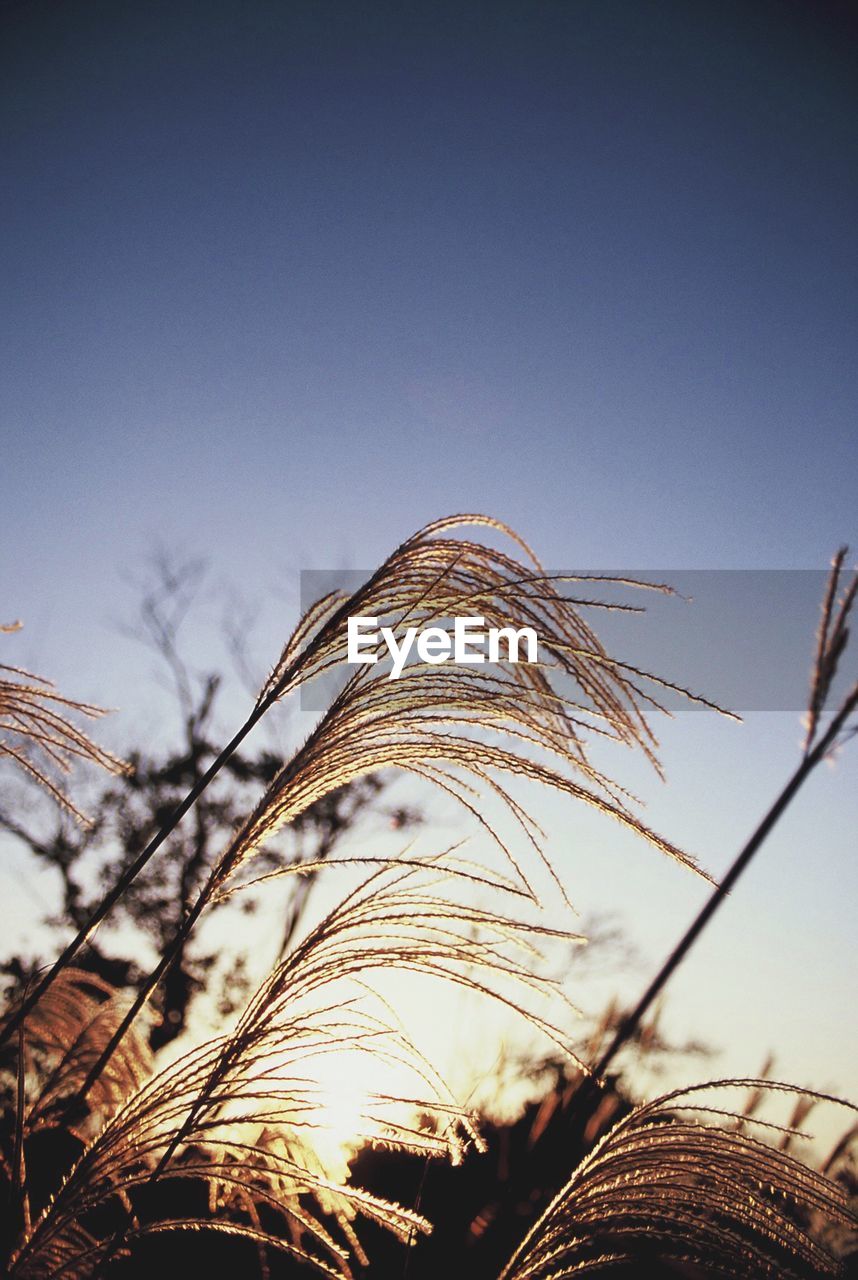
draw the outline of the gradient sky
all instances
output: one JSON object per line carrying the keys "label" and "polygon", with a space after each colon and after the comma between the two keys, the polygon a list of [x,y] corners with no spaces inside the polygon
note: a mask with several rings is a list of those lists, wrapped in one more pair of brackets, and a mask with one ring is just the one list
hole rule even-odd
{"label": "gradient sky", "polygon": [[[648,1],[377,2],[24,2],[3,4],[2,221],[2,611],[27,623],[8,651],[55,676],[70,693],[124,706],[116,736],[132,733],[149,667],[109,626],[135,598],[122,577],[156,542],[210,558],[215,573],[267,607],[263,652],[270,661],[293,618],[299,567],[370,566],[423,522],[459,510],[490,511],[520,529],[550,565],[637,568],[823,567],[839,542],[858,541],[855,326],[856,122],[855,31],[843,5]],[[854,888],[854,755],[802,807],[778,870],[764,875],[742,907],[766,934],[764,954],[780,975],[759,996],[771,1008],[781,991],[819,972],[818,1030],[796,1029],[794,1065],[820,1084],[848,1084],[827,1060],[849,1061],[834,1012],[855,961],[847,889]],[[740,748],[695,717],[678,729],[669,766],[678,777],[659,823],[722,867],[795,756],[796,718],[755,717]],[[706,963],[744,982],[729,927]],[[687,908],[653,914],[652,956]],[[806,1046],[827,1032],[815,1074]],[[745,1013],[753,1054],[766,1037]],[[814,962],[794,948],[801,930]]]}

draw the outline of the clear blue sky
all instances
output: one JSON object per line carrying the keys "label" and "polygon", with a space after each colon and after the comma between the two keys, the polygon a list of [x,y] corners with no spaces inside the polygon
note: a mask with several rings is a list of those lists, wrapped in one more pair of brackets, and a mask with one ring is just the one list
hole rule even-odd
{"label": "clear blue sky", "polygon": [[[108,624],[132,598],[119,577],[157,541],[208,557],[253,600],[273,596],[300,566],[371,565],[417,525],[456,510],[488,510],[515,525],[552,565],[640,568],[821,567],[842,540],[858,541],[855,327],[856,125],[855,31],[844,4],[553,0],[412,3],[69,0],[62,4],[31,1],[3,5],[2,220],[2,611],[28,624],[14,657],[38,663],[74,693],[119,702],[134,650],[118,646]],[[791,724],[764,731],[743,760],[768,759],[748,781],[747,807],[707,834],[714,864],[776,782],[771,746],[796,736]],[[713,817],[729,809],[736,761],[711,748],[705,787]],[[854,964],[845,911],[836,926],[827,917],[813,936],[839,939],[831,970]],[[840,788],[830,811],[844,839],[829,875],[833,894],[851,864]],[[677,755],[681,778],[691,771],[685,746]],[[800,921],[800,886],[789,905]]]}

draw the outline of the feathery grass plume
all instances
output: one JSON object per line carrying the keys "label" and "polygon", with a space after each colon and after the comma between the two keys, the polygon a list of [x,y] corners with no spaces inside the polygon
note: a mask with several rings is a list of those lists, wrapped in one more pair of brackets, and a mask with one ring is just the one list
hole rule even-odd
{"label": "feathery grass plume", "polygon": [[[587,739],[591,733],[639,748],[658,770],[655,738],[644,710],[665,708],[640,684],[668,688],[709,707],[714,705],[684,689],[609,657],[576,606],[627,610],[631,606],[565,599],[556,588],[559,581],[611,582],[671,593],[669,587],[614,578],[546,574],[526,543],[507,526],[485,515],[462,515],[430,523],[402,544],[353,596],[329,595],[310,608],[292,635],[247,720],[160,829],[115,882],[16,1015],[0,1026],[0,1043],[4,1042],[154,855],[262,716],[287,694],[346,661],[348,616],[375,616],[389,623],[400,639],[406,625],[425,625],[477,609],[491,627],[534,627],[543,656],[542,662],[510,664],[486,676],[447,663],[444,671],[426,664],[409,667],[398,681],[382,680],[377,666],[358,670],[296,756],[286,765],[227,852],[184,928],[190,930],[209,898],[278,826],[295,818],[325,792],[349,780],[392,766],[433,781],[483,821],[474,787],[500,795],[540,853],[538,827],[493,775],[498,771],[537,779],[608,813],[673,857],[698,870],[692,858],[642,824],[629,807],[634,799],[588,762]],[[470,524],[510,538],[527,559],[530,567],[484,544],[449,536],[450,530]],[[504,733],[515,743],[515,751],[469,737],[480,729]],[[554,686],[559,677],[574,682],[580,696],[566,699]],[[524,755],[524,747],[560,758],[561,769]],[[525,871],[501,842],[528,895],[534,896]]]}
{"label": "feathery grass plume", "polygon": [[[366,1100],[362,1136],[374,1142],[457,1160],[466,1144],[480,1144],[471,1117],[454,1102],[437,1073],[390,1018],[382,999],[374,1000],[367,981],[374,970],[421,973],[492,996],[519,1012],[571,1054],[563,1034],[550,1019],[529,1006],[532,994],[564,1000],[555,983],[539,976],[534,956],[540,938],[581,939],[468,903],[441,891],[446,880],[459,887],[486,882],[452,851],[444,856],[382,865],[347,895],[273,971],[251,1000],[231,1035],[216,1038],[190,1052],[134,1092],[88,1145],[60,1189],[22,1239],[11,1260],[10,1277],[90,1277],[121,1248],[156,1232],[194,1230],[229,1231],[251,1243],[289,1252],[329,1274],[348,1276],[350,1253],[365,1261],[353,1223],[360,1217],[371,1218],[406,1240],[429,1227],[421,1216],[329,1176],[307,1139],[325,1122],[315,1063],[329,1055],[362,1054],[407,1070],[417,1092],[410,1098],[378,1092]],[[206,1184],[211,1214],[179,1217],[151,1210],[155,1182]],[[509,994],[510,982],[523,994]]]}
{"label": "feathery grass plume", "polygon": [[[98,975],[72,968],[65,970],[24,1024],[24,1072],[33,1097],[28,1097],[24,1120],[24,1136],[68,1122],[63,1104],[72,1098],[118,1025],[131,999],[127,993],[119,993]],[[126,1038],[89,1096],[90,1122],[82,1120],[81,1133],[101,1125],[151,1074],[152,1058],[144,1028],[137,1028]]]}
{"label": "feathery grass plume", "polygon": [[[852,579],[842,590],[838,600],[837,596],[849,547],[842,546],[834,556],[826,590],[822,603],[820,621],[817,633],[817,645],[806,720],[805,756],[809,755],[816,739],[822,714],[829,697],[833,681],[849,638],[848,621],[858,593],[858,573],[853,572]],[[845,706],[851,701],[854,710],[858,688],[857,684],[847,696]]]}
{"label": "feathery grass plume", "polygon": [[[468,666],[413,662],[392,682],[383,661],[357,669],[302,748],[281,772],[222,860],[221,873],[226,878],[278,827],[292,820],[328,790],[378,769],[396,767],[430,780],[475,812],[479,792],[493,792],[503,800],[541,856],[539,828],[495,776],[501,773],[540,781],[611,815],[684,864],[698,869],[693,859],[647,827],[632,811],[633,797],[590,763],[586,748],[591,734],[641,749],[658,769],[655,738],[644,712],[645,706],[665,709],[634,681],[642,680],[675,690],[679,687],[609,657],[580,612],[585,607],[628,610],[631,606],[564,598],[557,583],[585,580],[568,575],[548,575],[525,543],[508,527],[485,516],[456,516],[430,524],[399,547],[365,585],[347,599],[333,593],[310,609],[292,636],[259,698],[280,697],[344,662],[348,616],[374,616],[391,627],[399,641],[408,625],[421,628],[478,611],[489,627],[536,630],[542,661],[496,664],[489,674]],[[481,525],[510,537],[531,561],[531,568],[486,545],[441,534],[465,524]],[[494,831],[525,892],[532,894],[527,874]],[[668,592],[669,587],[593,576],[589,581],[623,583]],[[559,679],[575,683],[577,698],[564,697],[556,686]],[[511,746],[486,741],[486,730],[506,738]],[[556,759],[557,764],[534,758],[534,752]],[[706,701],[682,689],[691,700]]]}
{"label": "feathery grass plume", "polygon": [[[405,625],[422,626],[476,608],[490,626],[531,626],[537,631],[541,649],[549,655],[550,663],[521,664],[516,674],[555,705],[557,725],[574,739],[594,729],[593,720],[608,726],[616,739],[649,752],[658,744],[642,711],[643,703],[664,711],[657,701],[634,684],[634,675],[720,711],[721,707],[666,680],[610,657],[576,607],[638,613],[640,606],[561,596],[556,583],[604,583],[675,595],[673,587],[615,575],[548,574],[526,542],[506,524],[485,515],[467,514],[444,518],[425,526],[397,548],[363,586],[349,597],[335,591],[311,607],[294,632],[259,696],[260,704],[270,697],[278,698],[345,660],[346,626],[348,616],[375,616],[388,621],[400,639]],[[483,527],[510,539],[525,555],[529,566],[483,543],[447,536],[450,530],[465,526]],[[551,668],[572,678],[588,702],[573,706],[589,720],[577,722],[556,696],[548,673]]]}
{"label": "feathery grass plume", "polygon": [[[15,1098],[11,1150],[0,1149],[0,1165],[8,1183],[7,1224],[18,1222],[25,1235],[31,1224],[31,1185],[27,1170],[25,1154],[39,1138],[44,1152],[45,1138],[57,1138],[56,1161],[68,1158],[68,1150],[82,1150],[85,1144],[151,1074],[152,1060],[148,1044],[139,1026],[130,1030],[91,1092],[87,1108],[80,1108],[72,1119],[67,1107],[119,1024],[130,1000],[126,994],[117,994],[111,986],[96,975],[70,968],[65,971],[19,1029],[17,1055],[6,1051],[0,1063],[0,1097],[8,1104]],[[3,1136],[11,1134],[4,1125]]]}
{"label": "feathery grass plume", "polygon": [[[49,793],[60,806],[86,826],[87,820],[72,802],[54,774],[68,774],[75,760],[86,760],[115,773],[126,772],[127,766],[95,743],[72,722],[69,713],[95,719],[105,714],[104,709],[60,696],[50,680],[21,668],[0,663],[0,757],[8,757],[28,776]],[[17,622],[0,626],[0,633],[17,632],[21,624]]]}
{"label": "feathery grass plume", "polygon": [[[525,866],[481,812],[481,795],[494,794],[505,804],[565,900],[563,882],[541,848],[541,829],[496,775],[536,780],[613,817],[661,850],[705,876],[692,857],[650,829],[632,812],[630,795],[588,761],[587,738],[591,732],[643,750],[656,767],[655,740],[644,713],[644,704],[661,705],[631,681],[629,673],[676,690],[674,685],[609,658],[573,603],[558,594],[556,576],[547,575],[524,542],[508,527],[484,516],[459,516],[428,525],[396,550],[364,586],[347,599],[331,595],[312,607],[299,624],[260,695],[255,714],[308,681],[344,663],[347,652],[347,621],[350,616],[373,616],[388,622],[399,637],[408,625],[421,627],[478,610],[491,626],[536,629],[543,662],[497,664],[490,675],[468,666],[414,662],[395,680],[388,680],[384,662],[357,668],[305,742],[280,771],[216,864],[174,939],[142,988],[135,1009],[148,998],[209,903],[222,892],[264,842],[335,788],[387,768],[398,768],[431,782],[455,798],[489,830],[511,866],[523,893],[536,900]],[[532,560],[533,570],[486,545],[440,535],[469,522],[509,536]],[[584,701],[569,700],[554,688],[557,677],[572,678]],[[488,733],[507,738],[508,746],[487,740]]]}
{"label": "feathery grass plume", "polygon": [[842,1188],[825,1176],[756,1137],[716,1126],[731,1121],[781,1135],[789,1130],[718,1105],[714,1091],[751,1088],[765,1092],[798,1094],[855,1108],[841,1100],[768,1080],[721,1080],[675,1091],[640,1107],[618,1122],[583,1162],[522,1243],[503,1272],[500,1280],[553,1280],[577,1274],[617,1271],[644,1266],[658,1274],[672,1265],[697,1267],[705,1274],[755,1280],[761,1277],[815,1277],[839,1274],[839,1262],[821,1242],[822,1223],[853,1223]]}

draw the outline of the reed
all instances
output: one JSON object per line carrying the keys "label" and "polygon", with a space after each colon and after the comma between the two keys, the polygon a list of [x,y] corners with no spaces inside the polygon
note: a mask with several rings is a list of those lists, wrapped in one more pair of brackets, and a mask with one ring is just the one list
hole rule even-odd
{"label": "reed", "polygon": [[[542,944],[573,946],[581,937],[546,925],[534,886],[537,867],[566,895],[538,823],[514,793],[520,779],[590,805],[690,871],[706,876],[692,856],[642,822],[633,796],[591,761],[594,739],[639,751],[660,771],[652,719],[663,711],[659,691],[666,688],[711,707],[706,699],[607,654],[586,611],[634,607],[569,595],[575,580],[670,591],[617,578],[574,579],[548,574],[518,534],[488,517],[462,516],[434,522],[403,543],[355,594],[326,596],[309,610],[287,642],[243,725],[44,975],[21,993],[2,1025],[12,1138],[4,1152],[6,1275],[24,1280],[53,1276],[84,1280],[118,1270],[149,1239],[205,1233],[245,1243],[263,1275],[278,1255],[338,1277],[370,1264],[361,1242],[361,1221],[380,1225],[406,1243],[432,1228],[420,1213],[332,1176],[314,1144],[324,1113],[315,1067],[328,1056],[347,1052],[404,1071],[410,1088],[368,1096],[356,1137],[454,1163],[481,1144],[478,1124],[404,1032],[373,985],[377,973],[399,972],[458,986],[516,1012],[583,1071],[570,1046],[568,1003],[539,963]],[[646,1104],[616,1124],[527,1237],[503,1274],[509,1280],[618,1269],[644,1259],[695,1265],[719,1275],[836,1274],[837,1262],[818,1240],[814,1215],[845,1223],[845,1200],[829,1177],[806,1169],[788,1150],[791,1129],[780,1131],[782,1149],[709,1123],[734,1113],[701,1103],[694,1089]],[[206,1041],[163,1068],[152,1060],[144,1033],[149,999],[209,907],[279,876],[315,874],[323,863],[257,873],[253,862],[270,837],[340,786],[392,768],[432,784],[492,836],[503,870],[467,860],[459,844],[433,857],[359,855],[324,861],[327,875],[361,871],[361,880],[273,966],[232,1029]],[[491,627],[535,628],[542,661],[479,669],[415,662],[389,681],[382,662],[355,670],[214,861],[198,894],[133,1000],[74,966],[84,943],[151,859],[169,857],[169,836],[238,746],[273,706],[345,662],[349,616],[376,616],[396,634],[478,612]],[[77,812],[50,770],[79,757],[108,768],[123,767],[74,726],[97,709],[63,699],[45,681],[5,666],[0,683],[2,750],[61,803]],[[850,734],[858,685],[825,721],[833,674],[844,650],[856,582],[841,591],[845,551],[836,560],[820,626],[804,757],[782,804],[763,821],[745,865],[813,768]],[[71,1141],[74,1151],[45,1195],[27,1163],[45,1133]],[[689,932],[596,1068],[599,1077],[710,916],[714,907]],[[511,541],[512,553],[454,532],[465,525]],[[709,899],[718,906],[735,875]],[[757,1089],[788,1088],[755,1080]],[[766,1127],[749,1112],[745,1125]]]}

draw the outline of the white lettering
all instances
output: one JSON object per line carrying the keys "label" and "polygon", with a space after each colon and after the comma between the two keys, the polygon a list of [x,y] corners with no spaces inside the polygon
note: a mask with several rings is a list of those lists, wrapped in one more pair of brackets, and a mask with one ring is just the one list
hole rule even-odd
{"label": "white lettering", "polygon": [[389,679],[399,679],[413,650],[422,662],[436,665],[452,659],[458,664],[467,665],[500,662],[502,640],[506,650],[503,660],[517,664],[522,647],[526,648],[526,662],[538,663],[538,638],[534,628],[486,628],[483,616],[454,617],[452,632],[439,626],[425,628],[409,627],[402,630],[398,639],[395,627],[378,627],[378,618],[359,616],[347,619],[347,659],[350,664],[372,664],[379,660],[377,650],[383,641],[392,660]]}
{"label": "white lettering", "polygon": [[397,679],[401,674],[415,637],[418,628],[411,627],[406,629],[401,645],[397,643],[396,636],[393,629],[386,627],[381,627],[381,633],[393,658],[393,665],[389,679]]}
{"label": "white lettering", "polygon": [[489,630],[489,662],[496,663],[500,661],[500,638],[506,639],[508,660],[515,663],[519,661],[519,642],[523,636],[527,649],[527,655],[526,659],[528,663],[537,661],[537,636],[535,630],[529,627],[524,627],[517,631],[512,628],[493,628]]}
{"label": "white lettering", "polygon": [[471,616],[467,617],[456,617],[454,621],[455,648],[454,655],[456,664],[483,664],[486,660],[485,654],[469,651],[468,646],[475,644],[482,644],[485,638],[483,634],[470,631],[469,628],[483,626],[486,620],[481,616]]}
{"label": "white lettering", "polygon": [[421,660],[427,663],[434,664],[442,663],[449,658],[451,649],[451,637],[445,629],[440,627],[430,627],[420,633],[417,640],[417,652]]}
{"label": "white lettering", "polygon": [[362,635],[361,630],[368,627],[377,628],[378,618],[357,616],[348,618],[347,628],[348,642],[347,662],[352,665],[374,663],[378,660],[376,654],[364,653],[360,651],[367,645],[375,645],[378,641],[378,633],[374,630],[371,635]]}

